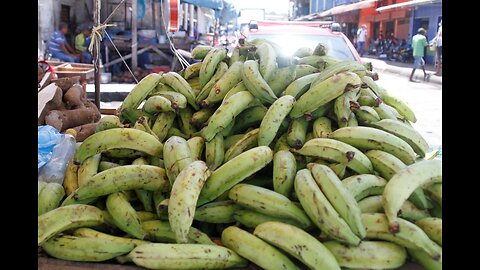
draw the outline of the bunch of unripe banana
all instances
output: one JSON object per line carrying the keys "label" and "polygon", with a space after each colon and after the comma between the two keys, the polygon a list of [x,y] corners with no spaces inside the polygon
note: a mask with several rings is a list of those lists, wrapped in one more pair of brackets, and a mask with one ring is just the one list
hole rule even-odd
{"label": "bunch of unripe banana", "polygon": [[116,116],[102,117],[95,132],[80,145],[68,165],[63,185],[38,182],[38,244],[49,255],[63,260],[96,262],[112,260],[121,263],[132,263],[150,269],[213,269],[240,268],[252,263],[264,269],[396,269],[411,260],[429,269],[442,269],[442,164],[428,149],[428,144],[411,125],[417,118],[406,103],[376,84],[376,77],[369,65],[334,59],[326,55],[326,47],[320,44],[315,49],[301,48],[291,57],[281,57],[277,45],[266,40],[257,39],[235,49],[230,57],[224,48],[197,46],[191,54],[200,61],[177,73],[148,74],[126,97]]}

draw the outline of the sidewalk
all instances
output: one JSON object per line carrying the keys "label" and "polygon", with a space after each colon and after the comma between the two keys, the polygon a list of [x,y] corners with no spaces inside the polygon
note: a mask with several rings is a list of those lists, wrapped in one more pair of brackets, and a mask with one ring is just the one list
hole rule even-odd
{"label": "sidewalk", "polygon": [[[407,63],[395,62],[387,60],[383,60],[374,58],[374,56],[363,56],[361,61],[368,62],[372,62],[374,70],[379,73],[386,72],[404,76],[408,79],[411,73],[413,67],[413,63]],[[429,83],[442,84],[442,77],[434,75],[435,69],[433,65],[425,65],[427,74],[431,74]],[[413,78],[423,82],[423,72],[421,69],[417,69]]]}

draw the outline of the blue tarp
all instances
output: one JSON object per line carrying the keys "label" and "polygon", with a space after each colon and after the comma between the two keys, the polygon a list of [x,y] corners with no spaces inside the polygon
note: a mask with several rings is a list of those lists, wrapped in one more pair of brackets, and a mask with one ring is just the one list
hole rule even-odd
{"label": "blue tarp", "polygon": [[217,11],[218,10],[222,10],[223,8],[223,1],[221,0],[182,0],[179,2],[183,3],[187,3],[202,7],[209,8]]}

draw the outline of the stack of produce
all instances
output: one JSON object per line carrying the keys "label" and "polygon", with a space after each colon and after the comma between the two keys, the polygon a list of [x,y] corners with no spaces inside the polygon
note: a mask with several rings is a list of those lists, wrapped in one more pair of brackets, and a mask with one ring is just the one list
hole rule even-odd
{"label": "stack of produce", "polygon": [[201,61],[178,73],[150,74],[135,87],[123,103],[117,116],[104,117],[99,122],[96,133],[82,143],[68,167],[63,188],[39,182],[38,245],[52,257],[75,261],[103,261],[113,259],[120,263],[131,263],[150,269],[219,269],[247,266],[250,262],[264,269],[395,269],[412,260],[429,269],[442,269],[442,163],[427,152],[429,146],[411,124],[417,120],[407,104],[375,83],[368,65],[339,61],[326,56],[321,44],[313,51],[302,48],[289,60],[278,58],[277,45],[264,40],[254,40],[228,57],[224,48],[197,47],[192,55]]}
{"label": "stack of produce", "polygon": [[78,84],[61,83],[55,84],[56,88],[55,93],[52,99],[46,103],[45,107],[40,115],[38,119],[38,125],[44,125],[44,124],[52,126],[61,132],[73,127],[77,133],[76,141],[81,142],[86,138],[94,133],[96,128],[96,124],[99,120],[101,116],[100,111],[93,102],[87,100],[85,91],[82,86]]}

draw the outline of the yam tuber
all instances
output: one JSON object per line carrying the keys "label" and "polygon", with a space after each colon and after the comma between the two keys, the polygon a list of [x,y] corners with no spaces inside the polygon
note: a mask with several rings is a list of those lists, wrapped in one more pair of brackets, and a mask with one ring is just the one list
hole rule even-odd
{"label": "yam tuber", "polygon": [[63,131],[67,129],[89,123],[97,122],[100,118],[100,114],[97,109],[90,106],[82,108],[62,111],[58,110],[53,110],[47,113],[45,119],[45,123],[54,127],[59,131]]}
{"label": "yam tuber", "polygon": [[62,92],[61,88],[57,87],[56,91],[53,97],[50,101],[46,103],[44,108],[43,110],[38,118],[38,125],[43,125],[45,122],[45,118],[48,113],[53,110],[64,110],[66,109],[64,104],[62,101],[63,92]]}
{"label": "yam tuber", "polygon": [[80,108],[85,107],[84,102],[86,101],[83,97],[83,88],[80,84],[75,84],[67,90],[67,91],[64,95],[63,100],[67,106],[75,108]]}
{"label": "yam tuber", "polygon": [[82,142],[91,135],[95,133],[98,122],[94,123],[90,123],[78,126],[73,128],[77,133],[76,140],[78,142]]}

